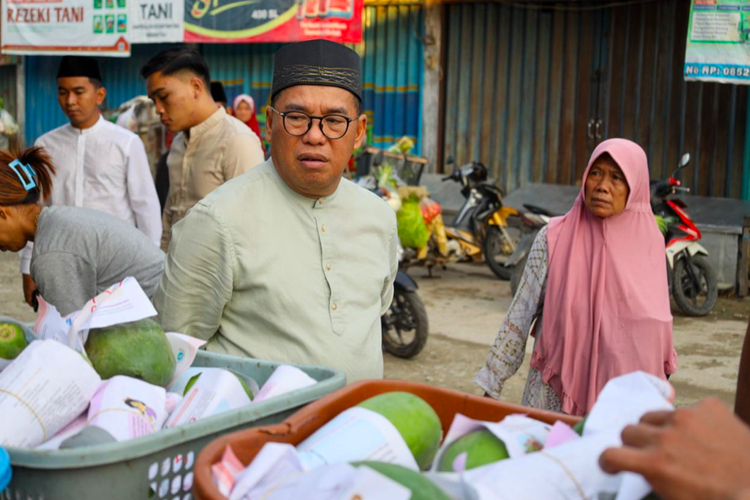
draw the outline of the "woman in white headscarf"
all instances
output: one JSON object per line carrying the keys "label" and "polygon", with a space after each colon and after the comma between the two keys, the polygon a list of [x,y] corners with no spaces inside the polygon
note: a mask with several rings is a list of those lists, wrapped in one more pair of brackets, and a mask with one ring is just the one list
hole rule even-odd
{"label": "woman in white headscarf", "polygon": [[234,116],[244,123],[255,132],[260,140],[263,151],[265,155],[265,147],[261,136],[260,129],[256,114],[254,99],[250,96],[246,94],[240,94],[234,99],[233,106],[233,110]]}

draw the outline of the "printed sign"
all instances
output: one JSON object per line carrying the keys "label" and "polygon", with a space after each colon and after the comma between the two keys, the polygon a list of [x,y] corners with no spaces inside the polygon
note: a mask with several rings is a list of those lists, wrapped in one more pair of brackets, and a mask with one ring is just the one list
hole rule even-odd
{"label": "printed sign", "polygon": [[72,54],[128,57],[130,53],[128,2],[135,0],[2,0],[2,15],[3,27],[2,52],[8,54],[49,55]]}
{"label": "printed sign", "polygon": [[131,33],[131,43],[151,43],[182,42],[184,38],[184,10],[185,4],[184,0],[131,0],[131,12],[130,16],[132,20]]}
{"label": "printed sign", "polygon": [[750,84],[750,0],[693,0],[691,5],[684,72],[685,79],[725,83]]}
{"label": "printed sign", "polygon": [[320,38],[324,38],[341,43],[360,43],[362,36],[362,18],[363,0],[186,0],[185,11],[185,42],[231,43],[264,42],[292,42]]}

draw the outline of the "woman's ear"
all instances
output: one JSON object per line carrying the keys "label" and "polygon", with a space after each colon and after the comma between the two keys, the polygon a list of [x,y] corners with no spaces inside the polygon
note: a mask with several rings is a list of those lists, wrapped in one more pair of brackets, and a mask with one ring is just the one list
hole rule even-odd
{"label": "woman's ear", "polygon": [[6,220],[8,219],[8,215],[7,208],[5,207],[0,207],[0,218]]}

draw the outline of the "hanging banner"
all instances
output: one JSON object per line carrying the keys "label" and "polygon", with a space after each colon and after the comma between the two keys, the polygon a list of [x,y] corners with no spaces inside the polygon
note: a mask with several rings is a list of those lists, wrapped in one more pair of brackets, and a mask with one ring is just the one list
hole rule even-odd
{"label": "hanging banner", "polygon": [[692,0],[689,21],[684,72],[685,79],[689,81],[707,81],[740,84],[750,84],[750,0]]}
{"label": "hanging banner", "polygon": [[6,54],[47,55],[71,54],[126,57],[130,55],[128,7],[127,3],[134,0],[2,0],[1,9],[3,32],[1,51]]}
{"label": "hanging banner", "polygon": [[184,38],[184,14],[185,0],[128,0],[132,3],[130,9],[132,23],[130,37],[131,43],[153,43],[182,42]]}
{"label": "hanging banner", "polygon": [[221,43],[276,42],[293,42],[321,38],[341,43],[360,43],[362,38],[362,20],[363,0],[186,0],[185,9],[185,42]]}

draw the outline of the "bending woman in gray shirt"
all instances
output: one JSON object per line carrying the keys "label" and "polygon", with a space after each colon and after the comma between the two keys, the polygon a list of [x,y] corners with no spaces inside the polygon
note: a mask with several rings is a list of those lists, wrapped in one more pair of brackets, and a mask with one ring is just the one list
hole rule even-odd
{"label": "bending woman in gray shirt", "polygon": [[114,284],[129,276],[134,277],[147,295],[151,297],[161,276],[165,254],[139,230],[115,217],[95,210],[65,206],[41,207],[42,202],[49,200],[55,168],[42,148],[32,147],[18,154],[0,151],[0,250],[18,252],[30,241],[35,242],[31,263],[31,275],[42,298],[56,307],[61,314],[65,315],[80,309],[91,299]]}

